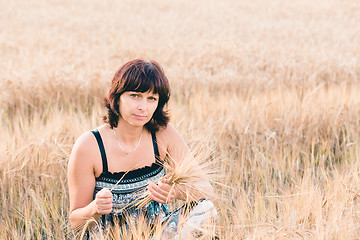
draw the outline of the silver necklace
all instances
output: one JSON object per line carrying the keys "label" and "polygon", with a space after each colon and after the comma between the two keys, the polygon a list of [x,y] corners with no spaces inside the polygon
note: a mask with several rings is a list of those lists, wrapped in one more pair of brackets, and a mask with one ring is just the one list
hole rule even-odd
{"label": "silver necklace", "polygon": [[142,136],[142,132],[141,130],[141,134],[138,142],[134,148],[130,151],[128,151],[128,152],[124,150],[119,141],[117,137],[115,129],[113,127],[113,133],[114,131],[115,138],[118,144],[118,145],[123,152],[127,154],[134,152],[138,147],[140,143]]}

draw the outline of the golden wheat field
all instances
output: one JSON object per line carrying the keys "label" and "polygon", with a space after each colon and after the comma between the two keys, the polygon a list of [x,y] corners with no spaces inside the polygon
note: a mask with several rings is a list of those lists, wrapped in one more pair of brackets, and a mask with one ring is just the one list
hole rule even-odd
{"label": "golden wheat field", "polygon": [[[114,72],[122,63],[135,58],[153,59],[161,64],[170,81],[172,92],[169,108],[172,122],[191,147],[200,146],[211,153],[208,160],[217,172],[213,183],[219,198],[215,203],[219,216],[216,226],[220,239],[360,239],[360,41],[360,2],[348,0],[244,0],[204,1],[176,0],[172,1],[150,0],[87,0],[36,0],[30,1],[0,1],[0,226],[0,239],[74,239],[68,218],[69,205],[66,173],[69,156],[74,142],[82,133],[102,124],[103,100]],[[134,233],[143,231],[134,225]],[[141,235],[128,235],[136,240]]]}

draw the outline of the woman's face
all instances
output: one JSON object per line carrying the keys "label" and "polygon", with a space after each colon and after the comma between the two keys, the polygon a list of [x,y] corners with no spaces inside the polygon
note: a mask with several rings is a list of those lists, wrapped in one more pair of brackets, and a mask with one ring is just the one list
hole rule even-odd
{"label": "woman's face", "polygon": [[120,102],[119,107],[121,116],[118,122],[124,121],[128,124],[132,126],[138,127],[143,126],[150,121],[158,105],[159,95],[155,94],[151,91],[144,92],[144,93],[132,91],[128,91],[123,93],[120,97]]}

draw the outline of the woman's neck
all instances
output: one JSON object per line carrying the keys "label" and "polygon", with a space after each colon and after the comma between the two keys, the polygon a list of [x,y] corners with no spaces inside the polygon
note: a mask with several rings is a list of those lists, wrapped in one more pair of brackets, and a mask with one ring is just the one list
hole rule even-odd
{"label": "woman's neck", "polygon": [[144,127],[142,126],[137,127],[129,125],[120,120],[119,119],[118,126],[113,130],[115,130],[118,138],[122,143],[127,144],[133,144],[133,143],[138,141],[140,137]]}

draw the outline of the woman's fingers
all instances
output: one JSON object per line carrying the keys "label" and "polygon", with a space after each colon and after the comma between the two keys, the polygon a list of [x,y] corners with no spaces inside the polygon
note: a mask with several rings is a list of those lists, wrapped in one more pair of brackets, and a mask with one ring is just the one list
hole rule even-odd
{"label": "woman's fingers", "polygon": [[97,213],[102,214],[109,214],[112,210],[112,205],[113,207],[112,200],[112,194],[110,190],[106,188],[101,189],[96,195],[95,200],[96,209]]}
{"label": "woman's fingers", "polygon": [[152,182],[148,184],[153,188],[153,189],[157,191],[161,194],[165,196],[167,196],[175,191],[174,187],[166,183],[166,180],[162,180],[156,184]]}
{"label": "woman's fingers", "polygon": [[152,182],[150,184],[149,182],[150,191],[152,190],[158,193],[159,194],[164,195],[162,196],[166,196],[168,195],[168,191],[165,190],[167,189],[161,188],[161,183],[156,184]]}
{"label": "woman's fingers", "polygon": [[112,209],[112,205],[96,205],[96,207],[97,213],[103,215],[103,214],[107,214],[111,213]]}
{"label": "woman's fingers", "polygon": [[174,200],[175,196],[175,190],[174,186],[172,186],[168,184],[165,182],[160,182],[158,185],[162,192],[163,194],[164,192],[167,199],[167,203],[169,199],[171,203],[172,200]]}
{"label": "woman's fingers", "polygon": [[111,191],[107,188],[104,188],[100,190],[96,195],[96,197],[107,198],[112,197],[112,195]]}
{"label": "woman's fingers", "polygon": [[168,203],[175,199],[175,191],[174,187],[168,184],[164,181],[160,181],[158,184],[152,183],[154,182],[149,182],[148,190],[150,191],[150,196],[152,199],[161,203]]}

